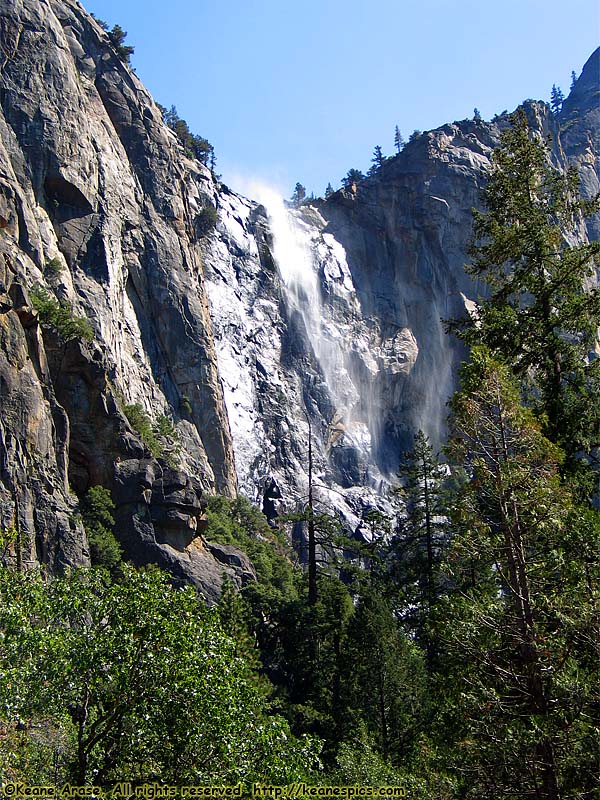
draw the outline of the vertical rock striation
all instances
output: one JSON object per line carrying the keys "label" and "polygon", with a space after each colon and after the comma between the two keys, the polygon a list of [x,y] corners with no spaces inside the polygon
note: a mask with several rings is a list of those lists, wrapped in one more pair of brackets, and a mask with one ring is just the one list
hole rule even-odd
{"label": "vertical rock striation", "polygon": [[[160,112],[131,70],[121,62],[102,28],[72,0],[1,0],[0,7],[1,64],[0,69],[0,241],[1,420],[0,524],[4,529],[19,521],[27,559],[50,564],[52,568],[87,561],[87,546],[76,512],[77,497],[97,482],[115,489],[119,463],[151,456],[122,414],[123,405],[138,403],[153,420],[164,413],[172,419],[181,442],[181,468],[192,476],[198,496],[204,489],[234,496],[237,486],[229,427],[219,378],[201,262],[201,236],[197,222],[203,208],[216,202],[211,173],[197,162],[187,159],[174,134],[163,124]],[[44,285],[52,297],[88,318],[94,330],[93,343],[69,341],[39,323],[27,295],[35,285]],[[196,517],[200,496],[191,505],[184,527]],[[133,519],[119,513],[122,539]],[[141,542],[130,548],[144,562]]]}

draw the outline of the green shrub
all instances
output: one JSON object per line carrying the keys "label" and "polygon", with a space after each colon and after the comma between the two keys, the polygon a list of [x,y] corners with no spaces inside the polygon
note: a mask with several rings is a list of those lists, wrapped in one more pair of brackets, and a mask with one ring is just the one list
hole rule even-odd
{"label": "green shrub", "polygon": [[204,206],[196,217],[196,229],[199,236],[204,236],[211,232],[216,226],[218,219],[218,213],[215,207],[211,205]]}
{"label": "green shrub", "polygon": [[94,330],[87,318],[75,316],[71,306],[67,301],[58,301],[43,287],[37,284],[30,291],[30,297],[33,308],[38,312],[40,324],[44,327],[52,327],[65,342],[75,339],[83,339],[90,342],[94,337]]}
{"label": "green shrub", "polygon": [[63,267],[62,263],[58,257],[54,257],[47,261],[45,265],[44,270],[45,274],[49,277],[58,277],[62,271]]}
{"label": "green shrub", "polygon": [[113,533],[114,518],[112,514],[115,507],[109,490],[99,485],[90,488],[81,502],[83,523],[90,547],[91,564],[113,570],[122,562],[122,550]]}
{"label": "green shrub", "polygon": [[180,465],[181,447],[180,436],[172,421],[163,414],[158,416],[152,427],[161,448],[162,456],[172,468],[177,469]]}
{"label": "green shrub", "polygon": [[188,396],[184,394],[180,400],[180,409],[182,413],[186,416],[191,417],[193,412],[193,408],[190,400]]}
{"label": "green shrub", "polygon": [[139,403],[122,405],[122,410],[131,425],[138,434],[154,458],[164,460],[172,469],[178,469],[180,465],[181,444],[179,435],[172,421],[164,415],[160,415],[154,423]]}
{"label": "green shrub", "polygon": [[205,534],[207,540],[237,546],[247,554],[254,565],[259,583],[287,596],[295,595],[295,585],[301,573],[295,571],[292,562],[292,554],[285,540],[284,534],[270,527],[266,518],[247,498],[241,496],[233,500],[219,496],[207,498],[207,509],[208,527]]}
{"label": "green shrub", "polygon": [[157,459],[163,457],[163,449],[160,442],[155,434],[150,417],[144,410],[140,403],[124,405],[122,409],[130,424],[137,433],[152,455]]}
{"label": "green shrub", "polygon": [[18,545],[18,540],[19,536],[18,532],[14,526],[11,526],[6,529],[0,528],[0,563],[4,564],[5,559],[11,548],[16,544]]}

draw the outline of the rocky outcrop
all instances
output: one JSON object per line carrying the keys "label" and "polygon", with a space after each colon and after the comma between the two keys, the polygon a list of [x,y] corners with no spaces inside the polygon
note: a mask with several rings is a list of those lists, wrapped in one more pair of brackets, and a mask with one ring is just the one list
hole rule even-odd
{"label": "rocky outcrop", "polygon": [[12,274],[9,267],[14,250],[3,236],[0,240],[0,530],[3,535],[1,560],[19,568],[27,568],[37,563],[47,564],[53,571],[62,571],[65,567],[89,563],[89,554],[83,529],[76,512],[76,498],[69,492],[67,468],[70,433],[68,416],[58,402],[53,391],[43,344],[36,317],[23,286],[11,280]]}
{"label": "rocky outcrop", "polygon": [[130,459],[116,464],[116,477],[113,495],[116,505],[116,525],[119,538],[124,548],[126,557],[138,566],[156,564],[171,573],[175,580],[183,584],[193,583],[211,605],[218,600],[223,579],[226,575],[238,588],[256,577],[251,562],[242,552],[231,546],[219,545],[206,541],[202,535],[206,526],[200,483],[184,473],[146,459]]}
{"label": "rocky outcrop", "polygon": [[[560,142],[569,162],[576,166],[580,176],[582,196],[590,200],[600,192],[600,46],[591,56],[586,63],[579,78],[564,102],[558,117],[560,128]],[[596,215],[587,221],[589,240],[600,240],[600,215]]]}

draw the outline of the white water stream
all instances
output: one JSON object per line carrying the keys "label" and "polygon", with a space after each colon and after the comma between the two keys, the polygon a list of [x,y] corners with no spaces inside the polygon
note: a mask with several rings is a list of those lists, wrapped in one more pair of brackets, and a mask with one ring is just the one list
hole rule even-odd
{"label": "white water stream", "polygon": [[[369,419],[371,387],[361,386],[355,375],[351,375],[349,369],[349,353],[353,343],[352,322],[335,320],[332,307],[323,301],[320,283],[318,251],[324,247],[342,250],[330,256],[339,270],[337,280],[343,292],[354,298],[354,290],[349,272],[345,275],[339,259],[347,272],[344,250],[330,237],[333,242],[326,246],[327,239],[318,235],[314,226],[304,223],[300,216],[287,208],[281,196],[266,187],[255,187],[255,197],[266,207],[273,236],[273,254],[279,268],[291,309],[299,314],[303,322],[307,337],[321,371],[335,411],[330,427],[326,447],[343,436],[343,441],[356,449],[367,464],[373,465],[372,440],[369,428],[373,420]],[[374,484],[378,484],[381,479],[377,469],[373,466],[370,470]]]}
{"label": "white water stream", "polygon": [[341,332],[328,322],[322,300],[319,283],[318,268],[312,246],[310,228],[287,209],[282,198],[273,192],[264,189],[260,200],[267,209],[273,240],[273,254],[278,265],[292,309],[301,315],[307,337],[324,376],[327,387],[338,414],[344,417],[347,422],[353,404],[357,401],[358,395],[346,369],[344,348],[349,344],[343,341]]}

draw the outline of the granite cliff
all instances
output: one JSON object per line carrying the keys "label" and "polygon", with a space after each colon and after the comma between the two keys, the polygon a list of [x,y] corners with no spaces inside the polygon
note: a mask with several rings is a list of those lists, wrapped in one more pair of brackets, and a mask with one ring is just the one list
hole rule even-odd
{"label": "granite cliff", "polygon": [[[127,551],[137,562],[158,561],[190,577],[205,574],[211,587],[224,566],[200,543],[201,491],[216,491],[233,496],[237,487],[229,428],[219,379],[202,270],[197,219],[204,206],[214,204],[215,187],[207,169],[187,159],[176,138],[163,123],[160,112],[131,69],[121,62],[104,32],[77,2],[9,1],[0,3],[1,70],[0,171],[2,338],[0,449],[0,528],[18,527],[25,561],[49,563],[53,568],[87,561],[87,547],[76,509],[77,499],[89,486],[102,484],[115,492],[119,533],[126,545],[138,531]],[[153,420],[165,412],[172,417],[182,446],[177,470],[157,462],[128,423],[122,408],[138,403]],[[45,285],[55,298],[89,319],[95,333],[92,342],[66,341],[40,326],[28,294],[35,285]]]}
{"label": "granite cliff", "polygon": [[[464,274],[472,206],[477,206],[491,152],[507,119],[458,122],[420,136],[367,181],[292,213],[264,189],[249,201],[218,183],[207,168],[188,157],[142,84],[113,48],[105,32],[75,0],[0,0],[0,523],[0,529],[19,533],[6,557],[58,570],[90,559],[77,504],[89,487],[100,484],[110,489],[116,504],[117,534],[128,556],[138,563],[158,562],[181,580],[195,583],[213,600],[226,573],[239,583],[252,578],[252,565],[237,551],[205,541],[202,494],[217,492],[232,496],[240,489],[271,515],[300,503],[306,493],[308,440],[313,443],[319,498],[360,535],[365,510],[388,507],[385,488],[415,430],[423,427],[436,443],[443,438],[445,406],[462,352],[443,332],[441,319],[461,314],[480,291]],[[533,127],[553,135],[556,163],[578,165],[585,193],[598,189],[598,51],[590,59],[558,118],[543,103],[526,104]],[[32,298],[41,288],[75,315],[87,317],[94,331],[91,341],[63,335],[42,319]],[[177,443],[176,458],[151,451],[125,413],[133,404],[151,420],[168,419]],[[203,223],[205,208],[217,209],[218,222],[211,231]],[[598,238],[598,220],[590,222],[589,236]]]}

